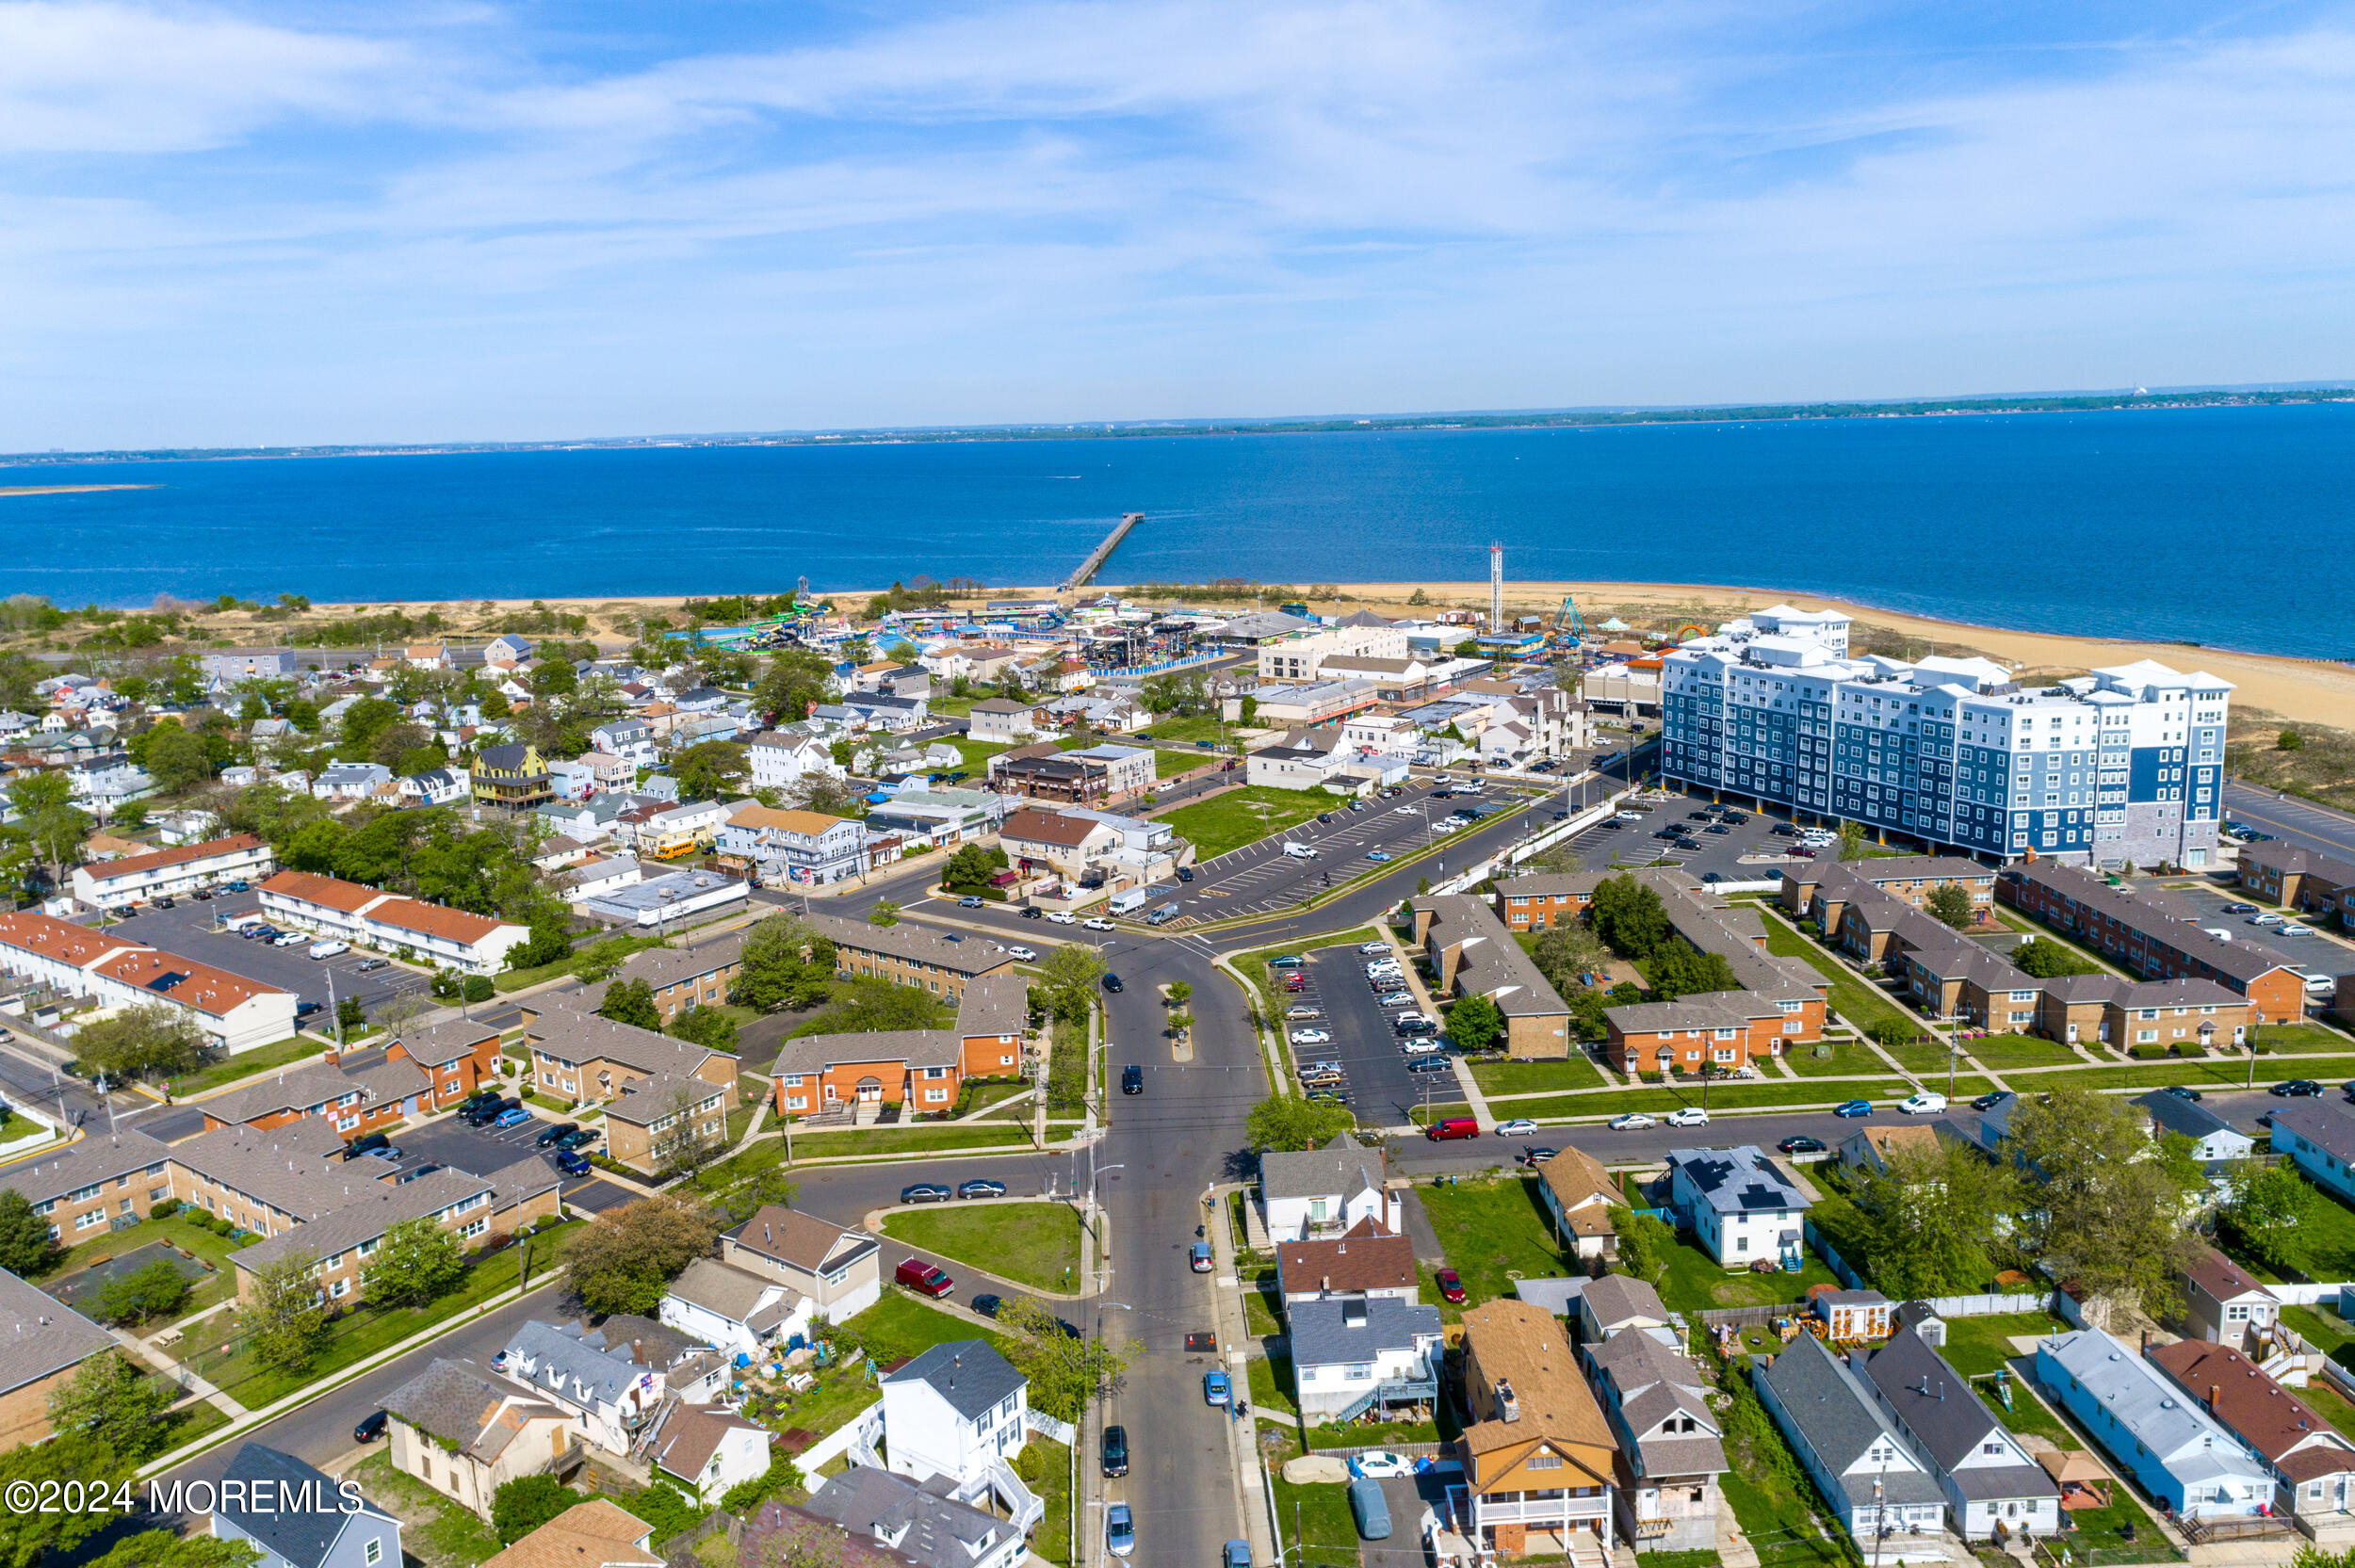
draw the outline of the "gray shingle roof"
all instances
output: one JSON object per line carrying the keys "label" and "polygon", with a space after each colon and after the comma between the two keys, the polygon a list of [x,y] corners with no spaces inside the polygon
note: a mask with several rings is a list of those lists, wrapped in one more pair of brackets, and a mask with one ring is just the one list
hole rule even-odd
{"label": "gray shingle roof", "polygon": [[[1356,1300],[1324,1299],[1295,1302],[1287,1311],[1291,1354],[1295,1367],[1326,1366],[1371,1360],[1376,1351],[1411,1348],[1417,1336],[1438,1336],[1442,1329],[1437,1307],[1384,1297]],[[1363,1312],[1363,1324],[1348,1322],[1349,1313]]]}
{"label": "gray shingle roof", "polygon": [[1008,967],[1015,962],[1001,950],[980,941],[952,941],[949,937],[906,923],[885,928],[830,914],[814,913],[806,917],[808,925],[836,944],[837,949],[875,953],[908,962],[935,964],[942,972],[963,976],[983,974]]}
{"label": "gray shingle roof", "polygon": [[883,1380],[886,1383],[926,1382],[964,1417],[974,1420],[1025,1385],[1026,1380],[1004,1357],[983,1340],[970,1339],[947,1342],[931,1348]]}
{"label": "gray shingle roof", "polygon": [[810,1035],[785,1041],[773,1069],[780,1075],[818,1073],[832,1065],[863,1062],[903,1062],[910,1068],[954,1065],[962,1059],[963,1036],[951,1030],[893,1030],[869,1032]]}
{"label": "gray shingle roof", "polygon": [[1029,1017],[1029,981],[1016,971],[981,976],[967,985],[959,1005],[955,1028],[961,1037],[1018,1035],[1026,1028]]}
{"label": "gray shingle roof", "polygon": [[1730,1213],[1809,1208],[1809,1202],[1780,1172],[1761,1149],[1754,1145],[1742,1145],[1728,1149],[1671,1149],[1666,1158],[1671,1169],[1680,1169],[1702,1199],[1719,1213]]}
{"label": "gray shingle roof", "polygon": [[782,1285],[711,1259],[698,1257],[668,1287],[668,1293],[737,1322],[750,1322],[763,1296],[772,1290],[782,1291],[787,1308],[798,1300],[797,1294]]}
{"label": "gray shingle roof", "polygon": [[1641,1320],[1665,1324],[1668,1319],[1667,1310],[1653,1286],[1640,1279],[1625,1274],[1608,1274],[1591,1281],[1583,1291],[1584,1310],[1607,1331],[1613,1325]]}
{"label": "gray shingle roof", "polygon": [[[1908,1327],[1869,1355],[1862,1372],[1904,1426],[1920,1439],[1937,1468],[1947,1473],[1976,1453],[1998,1421],[1972,1390],[1968,1381]],[[1980,1479],[2005,1489],[1980,1495],[2055,1497],[2058,1488],[2039,1467],[1996,1466]]]}
{"label": "gray shingle roof", "polygon": [[510,1384],[495,1380],[474,1362],[436,1358],[419,1374],[384,1398],[384,1407],[396,1416],[486,1463],[494,1461],[516,1433],[521,1421],[494,1419],[510,1399],[519,1400],[512,1408],[524,1418],[538,1414],[564,1419],[565,1414],[555,1407],[526,1399]]}
{"label": "gray shingle roof", "polygon": [[1263,1198],[1270,1201],[1338,1195],[1345,1199],[1368,1189],[1381,1190],[1387,1172],[1386,1152],[1361,1145],[1342,1134],[1319,1150],[1297,1153],[1267,1153],[1260,1156],[1260,1179]]}
{"label": "gray shingle roof", "polygon": [[2322,1100],[2295,1101],[2273,1114],[2274,1128],[2290,1130],[2309,1143],[2340,1159],[2343,1164],[2355,1163],[2355,1115],[2341,1106]]}
{"label": "gray shingle roof", "polygon": [[430,1065],[441,1066],[468,1056],[486,1039],[495,1039],[499,1033],[497,1029],[462,1020],[450,1020],[429,1026],[410,1026],[401,1032],[398,1042],[414,1060]]}
{"label": "gray shingle roof", "polygon": [[493,1194],[493,1183],[449,1167],[399,1185],[372,1182],[357,1185],[350,1199],[303,1223],[239,1251],[233,1259],[240,1269],[256,1269],[290,1254],[306,1253],[321,1260],[377,1237],[396,1223],[436,1215],[472,1197]]}
{"label": "gray shingle roof", "polygon": [[[214,1516],[229,1518],[241,1531],[298,1568],[318,1568],[350,1518],[332,1506],[307,1510],[258,1511],[241,1502],[236,1506],[217,1506]],[[243,1482],[247,1497],[258,1491],[270,1497],[299,1495],[306,1485],[314,1488],[313,1495],[333,1500],[337,1495],[335,1480],[307,1463],[257,1443],[248,1442],[230,1459],[222,1479]],[[399,1526],[394,1516],[364,1501],[360,1508],[365,1514]]]}
{"label": "gray shingle roof", "polygon": [[162,1164],[172,1153],[166,1145],[137,1131],[126,1130],[116,1134],[88,1138],[64,1149],[0,1172],[0,1189],[16,1191],[36,1205],[73,1190]]}
{"label": "gray shingle roof", "polygon": [[398,1060],[352,1071],[318,1063],[280,1074],[269,1079],[233,1090],[198,1103],[206,1114],[227,1123],[243,1123],[284,1110],[306,1113],[328,1107],[349,1093],[359,1093],[358,1105],[381,1104],[421,1092],[428,1085],[423,1072],[414,1061]]}
{"label": "gray shingle roof", "polygon": [[104,1328],[6,1270],[0,1270],[0,1393],[24,1386],[113,1347],[114,1339]]}
{"label": "gray shingle roof", "polygon": [[588,1011],[577,1010],[565,999],[554,999],[526,1026],[530,1046],[575,1064],[602,1058],[648,1074],[667,1072],[690,1077],[714,1055],[724,1055],[633,1026],[617,1023]]}
{"label": "gray shingle roof", "polygon": [[1444,947],[1462,945],[1457,981],[1465,992],[1489,996],[1509,1016],[1566,1016],[1568,1008],[1485,900],[1465,894],[1418,897],[1413,901],[1416,911],[1429,910],[1433,916],[1431,934]]}
{"label": "gray shingle roof", "polygon": [[2144,1108],[2158,1127],[2201,1140],[2217,1132],[2233,1132],[2231,1124],[2203,1107],[2160,1090],[2136,1098],[2135,1103]]}
{"label": "gray shingle roof", "polygon": [[[1758,1377],[1772,1389],[1787,1418],[1833,1474],[1846,1471],[1878,1441],[1885,1441],[1900,1454],[1908,1452],[1889,1421],[1879,1412],[1859,1378],[1837,1360],[1820,1341],[1804,1334],[1792,1341]],[[1876,1479],[1881,1482],[1883,1501],[1895,1505],[1944,1502],[1940,1489],[1931,1476],[1914,1471],[1890,1471],[1883,1477],[1877,1469],[1872,1475],[1840,1479],[1848,1508],[1872,1505]]]}
{"label": "gray shingle roof", "polygon": [[608,1349],[603,1334],[573,1324],[554,1324],[531,1319],[519,1328],[507,1344],[507,1377],[530,1388],[548,1391],[577,1405],[591,1407],[618,1400],[643,1370],[624,1349]]}
{"label": "gray shingle roof", "polygon": [[834,1522],[859,1538],[873,1538],[930,1568],[966,1568],[1013,1526],[924,1488],[911,1479],[878,1467],[854,1465],[828,1479],[804,1506],[806,1511]]}
{"label": "gray shingle roof", "polygon": [[627,1091],[607,1104],[607,1119],[644,1126],[677,1113],[683,1104],[690,1108],[701,1107],[715,1098],[723,1098],[728,1091],[700,1078],[661,1071],[627,1086]]}

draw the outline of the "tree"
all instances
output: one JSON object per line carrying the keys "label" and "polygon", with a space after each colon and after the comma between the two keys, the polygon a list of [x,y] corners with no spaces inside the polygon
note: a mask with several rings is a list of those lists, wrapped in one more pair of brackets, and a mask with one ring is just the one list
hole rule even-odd
{"label": "tree", "polygon": [[395,994],[380,1004],[372,1017],[372,1022],[391,1039],[398,1037],[434,1010],[432,1002],[414,991]]}
{"label": "tree", "polygon": [[2198,1172],[2162,1144],[2160,1158],[2151,1158],[2151,1142],[2127,1103],[2064,1082],[2022,1106],[2005,1148],[2013,1155],[2025,1182],[2019,1236],[2024,1251],[2044,1260],[2057,1280],[2077,1282],[2095,1297],[2135,1298],[2152,1317],[2165,1318],[2177,1305],[2176,1277],[2195,1255],[2196,1241],[2184,1223],[2185,1200]]}
{"label": "tree", "polygon": [[1874,1041],[1885,1049],[1892,1049],[1910,1043],[1916,1036],[1917,1028],[1901,1016],[1893,1014],[1883,1014],[1874,1020],[1866,1031]]}
{"label": "tree", "polygon": [[174,722],[157,724],[150,734],[143,767],[159,788],[169,793],[176,793],[195,787],[209,779],[213,769],[203,739]]}
{"label": "tree", "polygon": [[996,1318],[1000,1331],[1013,1336],[1007,1357],[1028,1381],[1030,1404],[1049,1415],[1064,1420],[1079,1420],[1091,1398],[1116,1391],[1136,1349],[1129,1340],[1065,1335],[1052,1310],[1031,1297],[1008,1299]]}
{"label": "tree", "polygon": [[1681,937],[1663,942],[1640,966],[1657,1000],[1673,1000],[1685,995],[1741,989],[1727,959],[1719,953],[1703,953]]}
{"label": "tree", "polygon": [[455,1235],[441,1228],[430,1216],[397,1222],[387,1228],[364,1277],[364,1285],[370,1303],[388,1308],[424,1306],[452,1292],[465,1279],[467,1268]]}
{"label": "tree", "polygon": [[1899,1299],[1955,1294],[1982,1287],[1991,1270],[1987,1252],[2019,1202],[2017,1173],[1970,1148],[1933,1139],[1927,1147],[1896,1146],[1888,1150],[1886,1171],[1868,1166],[1860,1174],[1854,1201],[1864,1220],[1863,1265],[1882,1290]]}
{"label": "tree", "polygon": [[1083,1020],[1108,967],[1097,951],[1081,944],[1067,943],[1049,951],[1040,964],[1039,991],[1055,1017],[1068,1021]]}
{"label": "tree", "polygon": [[1947,882],[1933,890],[1925,900],[1925,907],[1928,913],[1950,928],[1958,930],[1967,929],[1973,923],[1974,910],[1969,893],[1958,883]]}
{"label": "tree", "polygon": [[1166,989],[1167,1001],[1174,1008],[1184,1008],[1194,994],[1194,989],[1190,982],[1180,979],[1169,983]]}
{"label": "tree", "polygon": [[1850,820],[1843,820],[1838,831],[1839,861],[1849,862],[1863,858],[1865,851],[1864,831],[1860,823]]}
{"label": "tree", "polygon": [[719,1234],[707,1208],[667,1195],[657,1195],[600,1214],[587,1226],[566,1237],[563,1253],[573,1288],[583,1305],[593,1314],[631,1313],[651,1316],[658,1306],[665,1287],[692,1259],[706,1254]]}
{"label": "tree", "polygon": [[[20,1481],[39,1489],[45,1483],[76,1483],[111,1492],[130,1479],[137,1463],[86,1431],[61,1432],[46,1443],[24,1445],[0,1454],[0,1496],[10,1493]],[[66,1553],[95,1533],[115,1524],[118,1516],[104,1509],[41,1511],[36,1508],[0,1510],[0,1562],[7,1568],[28,1568],[51,1553]]]}
{"label": "tree", "polygon": [[708,1086],[694,1080],[672,1090],[662,1124],[653,1129],[653,1152],[663,1175],[691,1175],[719,1153],[723,1144],[725,1114],[723,1107],[707,1112],[697,1109],[701,1101],[706,1097]]}
{"label": "tree", "polygon": [[672,1023],[667,1033],[716,1052],[734,1054],[737,1048],[739,1034],[738,1023],[723,1011],[698,1004],[684,1009]]}
{"label": "tree", "polygon": [[1005,849],[996,847],[984,848],[976,844],[967,844],[956,850],[948,861],[943,873],[942,882],[950,891],[961,894],[979,893],[988,886],[993,877],[1009,866],[1010,861]]}
{"label": "tree", "polygon": [[2099,966],[2087,958],[2052,940],[2030,939],[2022,943],[2012,953],[2012,962],[2023,972],[2038,979],[2062,976],[2100,973]]}
{"label": "tree", "polygon": [[2260,1264],[2276,1272],[2301,1268],[2306,1254],[2301,1226],[2316,1212],[2315,1191],[2289,1163],[2269,1166],[2244,1160],[2233,1171],[2229,1197],[2217,1213],[2219,1233]]}
{"label": "tree", "polygon": [[1672,928],[1656,890],[1624,875],[1600,881],[1594,890],[1588,919],[1595,933],[1619,956],[1640,960],[1647,957],[1670,938]]}
{"label": "tree", "polygon": [[1617,1270],[1648,1282],[1654,1281],[1665,1265],[1676,1237],[1673,1228],[1654,1215],[1639,1215],[1632,1209],[1613,1206],[1607,1211],[1616,1236]]}
{"label": "tree", "polygon": [[178,1390],[135,1364],[120,1350],[107,1350],[83,1362],[68,1381],[52,1391],[47,1400],[52,1431],[87,1433],[124,1459],[139,1463],[161,1451],[171,1431],[163,1419]]}
{"label": "tree", "polygon": [[326,1329],[325,1316],[314,1276],[320,1261],[310,1252],[294,1252],[251,1270],[253,1291],[252,1299],[237,1311],[236,1329],[248,1338],[256,1363],[267,1369],[291,1373],[306,1370],[318,1353]]}
{"label": "tree", "polygon": [[794,1036],[826,1033],[865,1033],[947,1027],[952,1017],[952,1009],[945,1000],[926,991],[871,977],[863,977],[840,985],[837,1000],[793,1030]]}
{"label": "tree", "polygon": [[180,1074],[203,1062],[207,1043],[188,1010],[159,1002],[131,1008],[80,1027],[73,1042],[81,1070],[92,1075],[103,1075],[115,1081]]}
{"label": "tree", "polygon": [[772,915],[758,922],[743,934],[739,974],[731,988],[731,1001],[766,1012],[810,1007],[826,999],[832,993],[836,963],[834,945],[799,920],[788,915]]}
{"label": "tree", "polygon": [[805,774],[793,784],[788,802],[795,808],[843,818],[860,817],[866,814],[866,803],[857,790],[846,781],[817,772]]}
{"label": "tree", "polygon": [[678,784],[682,800],[717,800],[723,793],[736,791],[749,773],[746,748],[736,741],[713,740],[688,749],[672,756],[668,770]]}
{"label": "tree", "polygon": [[[770,1497],[781,1492],[800,1490],[804,1483],[803,1477],[788,1452],[781,1447],[773,1449],[771,1463],[763,1474],[730,1488],[722,1497],[721,1508],[740,1518],[748,1518]],[[778,1561],[773,1556],[764,1556],[764,1561],[774,1564]],[[803,1560],[813,1563],[820,1560]]]}
{"label": "tree", "polygon": [[54,1264],[61,1250],[49,1234],[49,1221],[34,1212],[28,1200],[20,1192],[11,1188],[0,1191],[0,1268],[21,1277],[37,1276]]}
{"label": "tree", "polygon": [[182,1536],[167,1529],[149,1529],[133,1534],[117,1543],[106,1554],[87,1564],[85,1568],[252,1568],[260,1561],[260,1550],[251,1542],[207,1535]]}
{"label": "tree", "polygon": [[1592,930],[1579,926],[1553,926],[1538,934],[1532,946],[1532,959],[1551,984],[1567,998],[1573,990],[1585,983],[1581,977],[1603,972],[1610,955]]}
{"label": "tree", "polygon": [[109,1280],[91,1300],[90,1314],[104,1323],[121,1325],[151,1321],[175,1315],[190,1294],[189,1283],[171,1261],[159,1258],[130,1273]]}
{"label": "tree", "polygon": [[869,910],[868,916],[869,923],[879,928],[887,928],[898,924],[901,905],[887,898],[881,898]]}
{"label": "tree", "polygon": [[1336,1137],[1355,1129],[1356,1118],[1347,1107],[1327,1102],[1313,1102],[1297,1095],[1279,1093],[1259,1102],[1246,1116],[1246,1144],[1256,1152],[1303,1152],[1323,1146]]}
{"label": "tree", "polygon": [[528,919],[529,938],[511,952],[507,963],[508,970],[522,970],[556,962],[569,956],[572,950],[572,938],[569,921],[561,907],[552,903],[533,911]]}
{"label": "tree", "polygon": [[609,984],[598,1010],[600,1014],[615,1022],[659,1032],[661,1026],[661,1016],[655,1001],[650,983],[643,979],[615,981]]}
{"label": "tree", "polygon": [[48,870],[47,885],[53,888],[64,885],[68,867],[79,859],[82,847],[94,826],[89,816],[73,803],[70,778],[62,771],[26,773],[8,784],[8,800],[19,816],[14,830],[25,852]]}
{"label": "tree", "polygon": [[1484,1050],[1506,1030],[1506,1019],[1500,1006],[1487,996],[1475,994],[1463,997],[1454,1004],[1448,1016],[1446,1027],[1447,1036],[1463,1051]]}
{"label": "tree", "polygon": [[498,1485],[493,1497],[493,1526],[501,1541],[511,1544],[589,1498],[549,1475],[527,1475]]}
{"label": "tree", "polygon": [[2302,735],[2295,729],[2284,729],[2277,736],[2277,749],[2286,752],[2295,752],[2302,750],[2305,744]]}

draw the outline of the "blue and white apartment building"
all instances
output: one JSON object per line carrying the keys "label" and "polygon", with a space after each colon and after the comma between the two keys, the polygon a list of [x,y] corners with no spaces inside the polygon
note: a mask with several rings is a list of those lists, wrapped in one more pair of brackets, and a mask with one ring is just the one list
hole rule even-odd
{"label": "blue and white apartment building", "polygon": [[1734,621],[1664,655],[1662,774],[1667,783],[1749,798],[2003,860],[2027,853],[2071,864],[2208,865],[2214,863],[2231,683],[2204,672],[2183,673],[2147,659],[2031,688],[1988,659],[1932,656],[1914,662],[1848,655],[1848,617],[1778,606]]}

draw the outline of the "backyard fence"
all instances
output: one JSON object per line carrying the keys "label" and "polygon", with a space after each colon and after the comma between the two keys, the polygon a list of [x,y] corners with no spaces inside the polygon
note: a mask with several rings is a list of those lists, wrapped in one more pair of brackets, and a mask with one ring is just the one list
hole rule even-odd
{"label": "backyard fence", "polygon": [[[1999,1316],[2049,1309],[2055,1292],[2043,1290],[1970,1294],[1923,1299],[1931,1311],[1943,1317]],[[1836,1276],[1850,1289],[1873,1288],[1821,1236],[1811,1219],[1803,1220],[1803,1235],[1808,1245],[1819,1253]]]}

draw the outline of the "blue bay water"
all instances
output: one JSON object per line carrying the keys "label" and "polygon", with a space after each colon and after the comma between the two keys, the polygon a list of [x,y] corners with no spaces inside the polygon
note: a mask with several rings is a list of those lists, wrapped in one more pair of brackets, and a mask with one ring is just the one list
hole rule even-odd
{"label": "blue bay water", "polygon": [[2355,657],[2355,406],[1486,430],[605,450],[0,467],[0,484],[154,483],[161,489],[0,500],[0,588],[77,604],[296,591],[324,602],[705,593],[875,587],[923,574],[1031,585],[1060,579],[1126,509],[1148,514],[1100,575],[1108,583],[1245,577],[1290,583],[1486,578],[1488,542],[1504,543],[1508,580],[1688,581],[1820,593],[1925,615],[2038,630],[2166,639],[2323,657]]}

